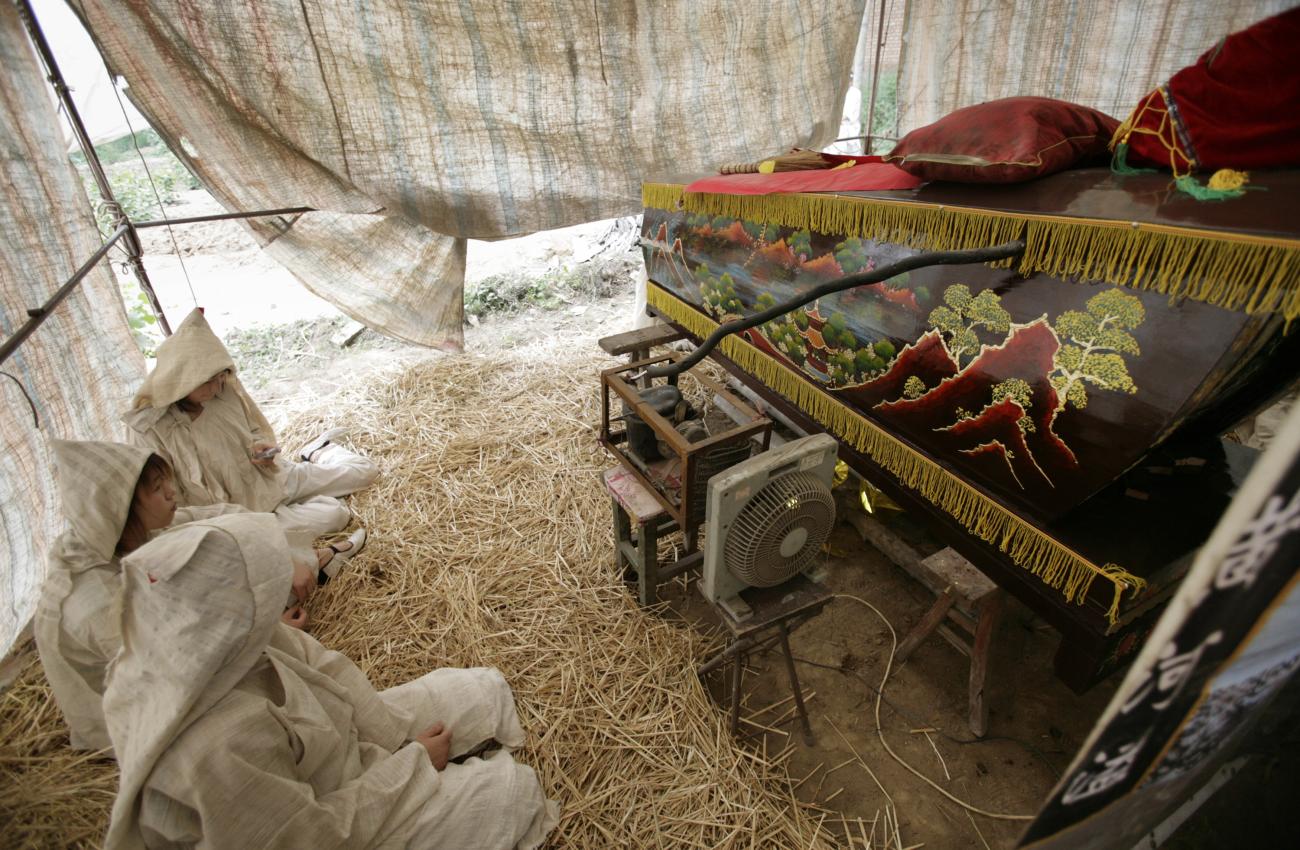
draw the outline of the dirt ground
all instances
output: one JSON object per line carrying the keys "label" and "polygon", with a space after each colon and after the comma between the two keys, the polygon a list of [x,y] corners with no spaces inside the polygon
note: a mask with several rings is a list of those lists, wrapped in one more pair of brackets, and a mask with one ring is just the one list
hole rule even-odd
{"label": "dirt ground", "polygon": [[[850,600],[836,599],[818,616],[791,634],[791,647],[812,722],[816,745],[806,747],[791,708],[787,675],[779,649],[751,659],[743,681],[742,715],[780,731],[767,731],[741,724],[769,754],[793,745],[789,766],[800,800],[823,809],[830,827],[844,819],[856,838],[860,817],[869,829],[878,817],[881,835],[885,805],[894,806],[904,847],[1011,848],[1025,823],[968,814],[909,773],[889,756],[876,736],[874,714],[876,695],[892,646],[888,627],[870,610]],[[1026,609],[1013,602],[1004,616],[986,685],[989,720],[986,738],[976,741],[967,724],[967,659],[936,634],[890,675],[881,707],[881,725],[892,748],[906,761],[960,799],[987,811],[1015,815],[1033,815],[1114,691],[1115,679],[1078,697],[1053,676],[1051,662],[1058,636]],[[900,639],[919,620],[935,599],[927,589],[864,542],[847,520],[844,498],[825,561],[830,589],[872,602],[889,620]],[[718,627],[718,616],[689,583],[680,581],[660,590],[670,612],[705,628]],[[723,670],[710,683],[723,711],[727,702],[731,676]],[[873,777],[855,760],[859,757],[870,767]],[[780,701],[784,703],[773,712],[762,709]]]}
{"label": "dirt ground", "polygon": [[[798,798],[832,827],[842,823],[857,838],[859,820],[882,836],[887,803],[896,815],[903,848],[1012,848],[1025,822],[972,815],[919,780],[887,754],[876,735],[875,696],[891,647],[890,631],[868,608],[839,598],[791,637],[817,744],[806,747],[791,714],[784,662],[776,652],[751,658],[743,684],[744,716],[770,729],[746,725],[755,747],[772,755],[790,746],[789,769]],[[967,724],[967,659],[935,635],[890,677],[881,708],[880,723],[893,749],[916,769],[971,806],[1009,815],[1032,815],[1073,755],[1118,684],[1117,677],[1078,697],[1051,673],[1058,635],[1018,603],[1010,601],[995,643],[986,689],[990,723],[984,740],[973,739]],[[247,378],[272,419],[283,419],[307,397],[324,398],[373,371],[439,354],[365,332],[347,349],[332,341],[347,321],[259,252],[237,224],[188,226],[175,247],[163,230],[148,235],[149,265],[167,311],[178,320],[198,299],[222,334],[265,333],[242,341],[259,364]],[[570,338],[583,345],[633,326],[633,292],[629,279],[610,298],[489,316],[465,331],[470,350],[508,349],[540,337]],[[827,550],[828,585],[836,592],[861,597],[880,608],[901,640],[934,600],[928,591],[866,543],[841,514]],[[588,226],[507,243],[471,244],[470,279],[508,271],[539,274],[573,260],[594,231]],[[690,582],[680,579],[662,587],[663,615],[716,631],[718,619]],[[174,216],[208,211],[211,202],[197,198],[167,212]],[[724,711],[729,678],[724,670],[709,682]],[[188,284],[180,270],[176,246],[190,276]]]}

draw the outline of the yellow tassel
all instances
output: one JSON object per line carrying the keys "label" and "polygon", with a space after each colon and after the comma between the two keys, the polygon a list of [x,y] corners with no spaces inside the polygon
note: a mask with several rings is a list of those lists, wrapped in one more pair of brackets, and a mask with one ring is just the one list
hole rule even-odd
{"label": "yellow tassel", "polygon": [[[1094,581],[1100,577],[1115,587],[1106,617],[1112,627],[1119,623],[1119,603],[1125,590],[1142,586],[1146,583],[1115,565],[1099,567],[991,499],[926,456],[896,438],[847,405],[815,386],[812,382],[736,335],[729,335],[719,345],[722,354],[795,405],[844,442],[869,457],[902,484],[945,511],[977,537],[1004,552],[1012,562],[1062,593],[1067,603],[1084,604]],[[698,338],[708,337],[719,324],[653,282],[647,290],[648,304]]]}
{"label": "yellow tassel", "polygon": [[1208,188],[1218,191],[1228,191],[1242,188],[1249,180],[1249,173],[1226,168],[1215,171],[1208,182]]}
{"label": "yellow tassel", "polygon": [[[1187,231],[1165,226],[1134,226],[1127,222],[1010,215],[976,209],[945,207],[824,194],[726,195],[683,192],[680,185],[643,183],[643,200],[646,207],[727,217],[845,237],[858,237],[928,251],[957,250],[985,247],[1023,238],[1027,245],[1017,267],[1022,276],[1043,273],[1066,280],[1097,281],[1190,299],[1241,312],[1281,314],[1288,322],[1300,317],[1300,240],[1222,236],[1209,231]],[[1012,259],[991,264],[995,267],[1011,267]]]}

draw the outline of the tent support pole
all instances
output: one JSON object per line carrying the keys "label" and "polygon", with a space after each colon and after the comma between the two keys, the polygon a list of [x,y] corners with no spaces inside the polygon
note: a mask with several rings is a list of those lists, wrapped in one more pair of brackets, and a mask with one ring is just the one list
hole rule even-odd
{"label": "tent support pole", "polygon": [[126,233],[122,239],[129,263],[142,290],[145,294],[164,334],[169,336],[172,331],[159,300],[146,271],[142,259],[143,251],[136,229],[123,210],[116,198],[52,52],[28,0],[13,0],[47,73],[47,77],[65,111],[68,120],[81,148],[101,196],[113,218],[112,226],[116,229],[126,226]]}
{"label": "tent support pole", "polygon": [[871,85],[864,143],[864,155],[872,155],[874,146],[874,114],[876,103],[880,70],[881,54],[883,47],[883,36],[886,0],[878,0],[880,9],[875,43],[874,64]]}

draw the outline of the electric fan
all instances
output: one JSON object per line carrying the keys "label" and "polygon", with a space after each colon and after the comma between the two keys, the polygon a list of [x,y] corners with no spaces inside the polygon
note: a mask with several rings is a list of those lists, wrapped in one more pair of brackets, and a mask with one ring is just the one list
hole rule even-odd
{"label": "electric fan", "polygon": [[710,601],[720,604],[737,622],[753,614],[738,594],[748,587],[774,587],[809,569],[829,535],[836,517],[831,488],[837,445],[832,437],[822,434],[801,438],[737,464],[709,478],[705,524],[705,553],[701,590]]}

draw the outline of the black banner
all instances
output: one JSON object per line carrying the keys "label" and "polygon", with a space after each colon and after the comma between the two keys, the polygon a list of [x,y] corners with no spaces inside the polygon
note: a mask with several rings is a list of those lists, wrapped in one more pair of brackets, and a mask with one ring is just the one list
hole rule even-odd
{"label": "black banner", "polygon": [[1205,548],[1087,743],[1022,838],[1020,846],[1046,849],[1131,847],[1204,783],[1244,735],[1258,711],[1300,667],[1300,459],[1300,419],[1293,417],[1259,463]]}

